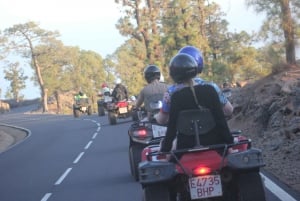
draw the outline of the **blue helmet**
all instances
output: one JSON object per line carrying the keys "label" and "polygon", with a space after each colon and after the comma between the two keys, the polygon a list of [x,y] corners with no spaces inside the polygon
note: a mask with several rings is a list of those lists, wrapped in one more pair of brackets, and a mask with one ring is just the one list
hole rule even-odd
{"label": "blue helmet", "polygon": [[186,46],[182,48],[181,48],[178,53],[185,53],[193,57],[195,60],[197,64],[197,72],[200,73],[202,72],[204,66],[203,57],[201,51],[197,48],[193,46]]}

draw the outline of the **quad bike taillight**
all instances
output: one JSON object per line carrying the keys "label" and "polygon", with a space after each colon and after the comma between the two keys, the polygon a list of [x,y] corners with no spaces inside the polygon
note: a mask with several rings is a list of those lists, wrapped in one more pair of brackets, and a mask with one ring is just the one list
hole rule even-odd
{"label": "quad bike taillight", "polygon": [[120,108],[129,106],[128,105],[128,102],[123,101],[121,102],[117,102],[117,106]]}
{"label": "quad bike taillight", "polygon": [[134,131],[134,135],[137,137],[143,138],[147,136],[147,130],[143,129],[139,129],[141,130]]}
{"label": "quad bike taillight", "polygon": [[138,129],[133,131],[132,134],[132,139],[133,141],[145,144],[147,144],[151,141],[152,137],[152,133],[147,130],[148,129],[142,128],[144,129]]}
{"label": "quad bike taillight", "polygon": [[193,174],[196,175],[206,175],[211,173],[211,169],[207,167],[203,166],[199,166],[194,169],[193,170]]}

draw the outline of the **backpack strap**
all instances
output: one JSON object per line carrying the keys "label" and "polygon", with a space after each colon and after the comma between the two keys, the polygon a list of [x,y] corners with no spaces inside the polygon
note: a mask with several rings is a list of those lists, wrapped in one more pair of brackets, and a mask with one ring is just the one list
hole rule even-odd
{"label": "backpack strap", "polygon": [[196,104],[200,110],[206,110],[208,109],[200,105],[195,92],[194,86],[190,84],[190,88],[192,92],[193,96],[194,99]]}

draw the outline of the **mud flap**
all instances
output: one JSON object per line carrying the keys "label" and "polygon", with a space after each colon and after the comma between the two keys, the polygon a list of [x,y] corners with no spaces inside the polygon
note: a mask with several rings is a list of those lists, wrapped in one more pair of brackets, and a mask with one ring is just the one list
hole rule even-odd
{"label": "mud flap", "polygon": [[170,180],[176,175],[175,168],[175,164],[167,161],[145,161],[140,163],[139,164],[139,180],[142,185],[145,184],[149,184],[158,182],[162,182]]}
{"label": "mud flap", "polygon": [[245,151],[229,154],[227,158],[228,166],[232,168],[233,169],[238,169],[242,170],[251,169],[257,168],[265,166],[265,164],[263,160],[262,154],[260,150],[252,148]]}

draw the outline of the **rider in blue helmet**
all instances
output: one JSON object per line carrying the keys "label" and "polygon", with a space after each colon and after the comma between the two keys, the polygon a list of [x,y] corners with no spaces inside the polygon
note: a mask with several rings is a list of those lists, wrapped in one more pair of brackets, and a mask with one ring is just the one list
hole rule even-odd
{"label": "rider in blue helmet", "polygon": [[203,57],[201,51],[196,48],[197,47],[191,46],[186,46],[182,48],[181,48],[178,53],[185,53],[193,57],[195,60],[197,64],[197,72],[200,73],[202,72],[204,66]]}
{"label": "rider in blue helmet", "polygon": [[[170,100],[171,94],[172,94],[176,91],[181,89],[185,86],[184,85],[180,83],[174,83],[176,84],[170,86],[164,96],[163,103],[163,105],[161,111],[156,117],[157,122],[161,124],[166,124],[168,120],[169,116],[170,106]],[[192,79],[196,84],[205,85],[210,85],[214,87],[219,97],[220,102],[223,107],[224,114],[227,116],[231,115],[233,111],[233,108],[230,102],[220,89],[216,83],[210,82],[204,80],[199,77],[196,77]],[[199,49],[193,46],[185,46],[178,51],[178,54],[183,53],[187,54],[193,57],[197,64],[197,72],[199,75],[202,71],[204,67],[203,55]]]}
{"label": "rider in blue helmet", "polygon": [[193,57],[185,53],[179,53],[170,60],[169,67],[170,76],[174,82],[183,86],[181,89],[173,92],[170,110],[169,121],[168,120],[166,135],[164,139],[161,143],[160,151],[167,152],[174,148],[173,140],[177,139],[176,146],[178,149],[191,148],[196,145],[195,138],[193,135],[182,135],[176,126],[178,117],[181,111],[193,110],[201,108],[210,110],[213,117],[216,120],[212,130],[208,131],[206,137],[201,140],[201,144],[205,145],[227,143],[233,143],[233,138],[229,130],[224,113],[217,94],[213,86],[208,84],[198,84],[192,79],[198,74],[198,65]]}

